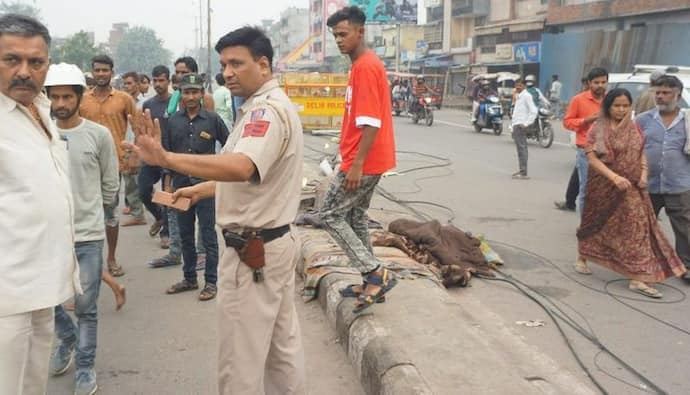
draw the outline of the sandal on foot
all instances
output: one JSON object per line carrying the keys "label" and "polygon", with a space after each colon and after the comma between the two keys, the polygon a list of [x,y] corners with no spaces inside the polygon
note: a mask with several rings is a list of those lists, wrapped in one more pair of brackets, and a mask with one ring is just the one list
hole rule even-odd
{"label": "sandal on foot", "polygon": [[654,288],[649,286],[643,282],[635,281],[631,281],[629,287],[630,290],[651,298],[658,299],[662,298],[663,296],[661,292]]}
{"label": "sandal on foot", "polygon": [[108,261],[107,263],[107,267],[110,274],[114,277],[119,277],[124,275],[125,273],[122,267],[115,261]]}
{"label": "sandal on foot", "polygon": [[585,275],[591,275],[592,273],[591,269],[590,269],[585,261],[581,259],[579,259],[575,262],[574,267],[574,269],[577,273]]}
{"label": "sandal on foot", "polygon": [[173,285],[165,291],[168,294],[174,294],[193,290],[197,290],[199,288],[197,282],[192,282],[185,279]]}
{"label": "sandal on foot", "polygon": [[199,296],[199,300],[201,301],[205,301],[210,300],[215,298],[217,293],[217,286],[214,284],[209,284],[206,284],[202,291],[200,292]]}
{"label": "sandal on foot", "polygon": [[[366,286],[363,284],[350,284],[344,288],[339,291],[342,297],[353,297],[358,298],[362,293],[361,287],[362,287]],[[385,295],[383,296],[377,300],[377,303],[384,303],[385,301]],[[360,287],[360,290],[356,290],[355,287]]]}
{"label": "sandal on foot", "polygon": [[[382,299],[384,295],[397,285],[397,280],[394,274],[385,268],[380,269],[365,276],[364,282],[366,285],[363,293],[358,296],[357,304],[353,310],[353,313],[357,314],[363,311],[375,303]],[[378,286],[380,287],[379,291],[374,294],[365,293],[369,285]]]}

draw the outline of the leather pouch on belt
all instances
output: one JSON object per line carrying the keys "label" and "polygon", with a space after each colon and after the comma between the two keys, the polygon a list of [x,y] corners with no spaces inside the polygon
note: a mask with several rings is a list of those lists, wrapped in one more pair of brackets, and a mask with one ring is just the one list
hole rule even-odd
{"label": "leather pouch on belt", "polygon": [[240,256],[242,260],[246,265],[255,270],[262,268],[265,264],[265,258],[264,241],[260,238],[253,237],[249,237],[241,255]]}

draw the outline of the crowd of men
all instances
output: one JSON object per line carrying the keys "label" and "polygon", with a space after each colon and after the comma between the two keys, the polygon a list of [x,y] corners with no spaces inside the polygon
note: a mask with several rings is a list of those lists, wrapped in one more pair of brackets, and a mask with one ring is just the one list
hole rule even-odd
{"label": "crowd of men", "polygon": [[[298,210],[302,178],[303,147],[301,122],[294,106],[272,75],[273,47],[261,29],[244,26],[221,37],[214,48],[220,54],[222,73],[216,78],[219,86],[211,96],[193,58],[183,57],[174,62],[174,75],[164,64],[154,67],[149,77],[136,70],[121,73],[123,91],[112,87],[117,67],[107,54],[93,57],[88,75],[72,64],[49,65],[50,34],[43,24],[30,17],[8,13],[0,17],[0,110],[4,114],[0,145],[0,167],[4,180],[0,187],[0,249],[9,254],[1,263],[4,274],[0,279],[0,393],[44,394],[49,374],[65,374],[75,362],[75,394],[94,394],[98,388],[95,366],[98,329],[97,301],[102,280],[114,290],[118,309],[125,303],[124,288],[113,279],[126,274],[117,254],[119,226],[145,226],[147,210],[155,220],[148,230],[150,237],[160,234],[161,246],[169,252],[148,262],[152,268],[182,264],[182,279],[165,290],[171,294],[200,289],[196,270],[204,270],[204,283],[197,297],[204,302],[216,298],[219,333],[218,386],[219,393],[304,394],[304,358],[294,300],[295,267],[299,254],[299,238],[291,227]],[[390,95],[383,63],[365,45],[365,14],[357,7],[345,7],[327,20],[340,50],[354,62],[345,100],[346,106],[340,149],[343,161],[326,198],[320,219],[362,274],[362,281],[345,289],[344,296],[356,297],[355,313],[385,301],[385,296],[397,283],[396,277],[373,256],[367,228],[367,207],[382,173],[396,166]],[[164,191],[173,193],[167,206],[154,204],[152,196],[157,184]],[[119,191],[124,190],[123,212],[128,218],[120,224]],[[190,207],[177,210],[169,207],[187,198]],[[76,323],[66,311],[73,308]],[[64,304],[74,296],[73,306]]]}
{"label": "crowd of men", "polygon": [[[217,299],[218,345],[218,391],[222,393],[304,394],[304,360],[299,323],[294,303],[295,268],[300,252],[299,236],[291,227],[299,206],[303,159],[303,132],[297,111],[272,74],[273,49],[267,36],[259,28],[245,27],[227,33],[216,42],[223,72],[217,76],[218,88],[210,93],[193,57],[177,58],[172,72],[165,64],[154,67],[150,78],[139,70],[122,73],[123,91],[113,88],[116,66],[107,54],[93,57],[89,77],[74,64],[49,65],[50,35],[46,27],[33,18],[8,13],[0,18],[0,109],[3,119],[0,136],[0,233],[0,248],[6,255],[0,264],[0,393],[45,394],[48,373],[64,375],[75,362],[75,394],[94,394],[98,387],[94,364],[97,346],[97,301],[102,280],[113,289],[119,309],[124,303],[124,288],[113,279],[126,274],[117,254],[119,226],[145,226],[147,210],[155,220],[147,234],[160,237],[160,245],[169,252],[148,262],[152,268],[182,265],[182,279],[166,289],[167,295],[198,290],[199,301]],[[341,290],[342,296],[356,298],[354,314],[386,301],[385,295],[397,285],[397,277],[375,258],[369,237],[367,210],[382,174],[396,166],[391,96],[383,64],[365,44],[365,14],[358,7],[344,7],[326,20],[340,51],[351,59],[340,145],[341,164],[328,189],[319,217],[324,227],[349,258],[350,264],[362,274],[362,280]],[[649,190],[656,213],[664,207],[676,233],[676,250],[686,266],[690,265],[689,217],[690,164],[685,113],[677,109],[682,85],[675,77],[661,76],[653,80],[655,107],[636,118],[645,135],[649,162]],[[597,68],[588,73],[588,89],[571,101],[563,124],[576,132],[578,149],[575,164],[580,182],[578,208],[582,207],[588,175],[584,147],[588,127],[595,121],[608,80],[607,70]],[[535,119],[536,101],[548,101],[531,90],[534,80],[516,81],[517,93],[513,123],[520,169],[513,177],[527,179],[527,151],[521,152],[520,131]],[[172,193],[172,203],[188,199],[190,208],[178,210],[153,202],[154,189]],[[582,274],[590,273],[586,262],[578,258],[575,269]],[[127,220],[119,223],[121,188]],[[555,77],[550,93],[561,95]],[[203,288],[198,280],[198,270],[204,270]],[[73,307],[76,323],[66,311]],[[74,296],[74,306],[63,305]]]}

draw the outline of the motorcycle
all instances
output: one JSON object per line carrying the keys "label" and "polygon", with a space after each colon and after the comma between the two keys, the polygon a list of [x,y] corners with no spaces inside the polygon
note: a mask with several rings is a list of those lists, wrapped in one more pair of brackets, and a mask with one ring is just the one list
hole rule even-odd
{"label": "motorcycle", "polygon": [[500,101],[498,97],[494,95],[491,95],[486,98],[480,103],[477,118],[474,124],[475,132],[480,133],[484,128],[492,129],[495,135],[500,135],[503,131],[503,124],[502,120],[503,114],[503,109]]}
{"label": "motorcycle", "polygon": [[427,126],[431,126],[433,122],[432,98],[428,95],[422,97],[416,98],[416,104],[412,110],[411,108],[411,116],[413,123],[417,124],[420,120],[424,120]]}
{"label": "motorcycle", "polygon": [[538,116],[534,123],[527,128],[526,133],[526,138],[537,141],[541,147],[548,148],[552,145],[554,138],[554,132],[550,122],[552,112],[544,107],[538,109]]}
{"label": "motorcycle", "polygon": [[393,111],[395,115],[395,116],[399,116],[402,113],[407,112],[407,101],[402,97],[397,98],[393,99]]}

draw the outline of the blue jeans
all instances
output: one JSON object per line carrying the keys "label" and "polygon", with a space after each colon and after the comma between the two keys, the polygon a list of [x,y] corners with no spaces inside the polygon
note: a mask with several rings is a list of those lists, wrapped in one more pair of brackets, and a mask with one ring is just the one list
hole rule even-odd
{"label": "blue jeans", "polygon": [[80,281],[84,294],[75,296],[75,315],[77,319],[77,327],[61,305],[55,306],[55,325],[56,337],[65,344],[77,342],[76,349],[76,369],[93,368],[95,359],[97,344],[97,303],[101,282],[103,266],[103,240],[96,241],[80,242],[75,243],[75,249],[80,271]]}
{"label": "blue jeans", "polygon": [[[148,211],[152,214],[156,221],[160,221],[164,219],[163,217],[164,213],[163,208],[157,204],[152,202],[153,186],[162,178],[162,169],[159,167],[142,164],[140,167],[138,175],[138,191],[140,199]],[[160,234],[168,237],[168,231],[166,221],[162,221],[164,224]]]}
{"label": "blue jeans", "polygon": [[579,189],[577,199],[577,204],[576,204],[578,215],[582,216],[585,200],[586,189],[588,177],[588,169],[589,165],[583,148],[577,148],[576,159],[576,167],[578,175],[579,181]]}
{"label": "blue jeans", "polygon": [[182,243],[183,266],[184,278],[189,281],[196,282],[197,280],[196,264],[197,258],[197,250],[195,244],[195,219],[198,219],[199,226],[199,230],[206,254],[205,279],[206,284],[216,284],[217,280],[218,250],[218,244],[217,235],[215,229],[215,199],[203,199],[186,211],[177,213],[177,220]]}
{"label": "blue jeans", "polygon": [[182,247],[177,215],[178,211],[170,208],[166,208],[166,217],[168,225],[169,241],[169,255],[176,257],[182,257]]}

